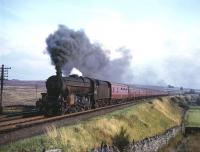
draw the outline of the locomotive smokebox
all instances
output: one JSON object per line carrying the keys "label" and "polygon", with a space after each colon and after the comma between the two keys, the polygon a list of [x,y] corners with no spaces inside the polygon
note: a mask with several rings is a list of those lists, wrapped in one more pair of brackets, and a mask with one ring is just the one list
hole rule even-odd
{"label": "locomotive smokebox", "polygon": [[60,77],[62,77],[62,74],[61,67],[59,66],[54,67],[56,68],[56,75]]}

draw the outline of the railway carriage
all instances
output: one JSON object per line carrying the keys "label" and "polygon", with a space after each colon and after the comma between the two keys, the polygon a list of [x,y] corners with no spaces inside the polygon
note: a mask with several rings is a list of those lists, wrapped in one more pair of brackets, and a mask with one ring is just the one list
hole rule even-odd
{"label": "railway carriage", "polygon": [[112,91],[111,95],[111,99],[113,100],[124,99],[128,98],[128,85],[115,83],[111,83],[111,89],[112,89],[111,93]]}

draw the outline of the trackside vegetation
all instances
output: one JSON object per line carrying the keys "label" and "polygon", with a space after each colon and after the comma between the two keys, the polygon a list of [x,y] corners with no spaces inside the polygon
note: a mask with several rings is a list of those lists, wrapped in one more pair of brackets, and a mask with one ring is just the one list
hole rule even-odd
{"label": "trackside vegetation", "polygon": [[[5,151],[10,152],[17,151],[15,152],[27,151],[25,152],[39,151],[59,148],[67,152],[80,152],[89,151],[93,148],[100,147],[102,141],[111,145],[117,141],[116,139],[122,132],[125,136],[126,140],[130,142],[144,139],[146,137],[151,136],[162,133],[167,129],[180,124],[183,110],[174,102],[172,102],[171,97],[161,97],[163,98],[148,99],[146,103],[140,104],[121,110],[116,111],[108,114],[83,121],[77,121],[77,123],[73,125],[59,128],[55,128],[54,126],[49,126],[46,130],[46,134],[27,139],[21,140],[11,144],[0,147],[1,152]],[[181,101],[181,98],[176,99]]]}

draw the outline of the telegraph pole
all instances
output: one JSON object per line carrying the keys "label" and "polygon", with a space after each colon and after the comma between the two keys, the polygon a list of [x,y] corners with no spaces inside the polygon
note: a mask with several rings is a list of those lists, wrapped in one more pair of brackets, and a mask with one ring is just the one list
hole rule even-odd
{"label": "telegraph pole", "polygon": [[1,88],[0,93],[1,91],[0,98],[0,113],[2,113],[3,109],[3,104],[2,106],[3,98],[3,92],[4,80],[7,80],[8,76],[8,70],[12,68],[11,67],[7,68],[8,67],[5,68],[3,64],[1,68],[0,67],[1,73],[1,77],[0,80],[1,82],[1,86],[0,90]]}

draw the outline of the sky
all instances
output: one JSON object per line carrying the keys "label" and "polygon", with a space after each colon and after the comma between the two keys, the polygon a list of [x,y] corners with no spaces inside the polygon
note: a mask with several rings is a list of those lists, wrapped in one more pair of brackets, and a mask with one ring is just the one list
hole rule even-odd
{"label": "sky", "polygon": [[55,73],[54,67],[51,63],[50,58],[46,51],[46,45],[45,41],[49,34],[57,30],[59,24],[62,24],[71,29],[78,30],[84,30],[86,34],[92,42],[99,43],[102,47],[111,51],[111,58],[117,58],[118,56],[115,50],[120,47],[125,47],[130,49],[133,57],[130,70],[129,72],[134,74],[132,81],[126,80],[130,83],[160,85],[165,85],[170,84],[176,86],[180,86],[194,88],[200,88],[200,81],[199,77],[200,71],[200,8],[200,0],[83,0],[78,0],[74,1],[70,0],[8,0],[0,0],[0,63],[12,68],[9,72],[9,79],[34,80],[44,80]]}

